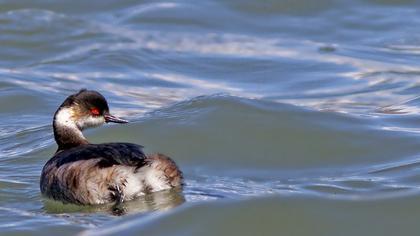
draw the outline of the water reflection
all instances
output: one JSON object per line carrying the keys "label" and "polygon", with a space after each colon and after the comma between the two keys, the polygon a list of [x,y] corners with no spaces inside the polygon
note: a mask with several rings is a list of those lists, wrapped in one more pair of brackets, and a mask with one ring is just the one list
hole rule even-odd
{"label": "water reflection", "polygon": [[129,214],[140,213],[144,213],[154,211],[159,211],[168,210],[180,205],[185,202],[185,199],[181,189],[170,189],[172,190],[161,191],[153,193],[147,195],[134,200],[122,203],[117,205],[107,204],[95,206],[83,206],[72,204],[64,204],[60,202],[48,199],[43,199],[44,205],[44,211],[49,214],[57,214],[80,213],[104,213],[119,216]]}
{"label": "water reflection", "polygon": [[137,213],[143,213],[153,211],[162,211],[171,209],[185,202],[185,199],[181,189],[170,189],[172,190],[161,191],[149,194],[140,199],[133,201],[126,202],[120,205],[114,206],[111,209],[113,215],[121,215]]}

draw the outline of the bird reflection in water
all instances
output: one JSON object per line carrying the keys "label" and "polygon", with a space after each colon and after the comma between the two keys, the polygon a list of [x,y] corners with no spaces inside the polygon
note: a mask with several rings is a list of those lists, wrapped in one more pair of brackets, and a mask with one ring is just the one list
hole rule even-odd
{"label": "bird reflection in water", "polygon": [[110,204],[84,206],[72,204],[66,204],[56,201],[48,199],[44,199],[44,209],[46,213],[56,214],[75,213],[99,213],[104,212],[118,216],[137,213],[144,213],[152,211],[169,210],[185,202],[184,196],[180,187],[176,188],[147,194],[134,200],[112,205]]}
{"label": "bird reflection in water", "polygon": [[177,188],[178,189],[173,189],[151,193],[146,195],[140,199],[134,200],[135,201],[130,201],[112,206],[111,210],[113,215],[124,215],[128,213],[135,213],[152,211],[161,210],[168,210],[173,208],[185,202],[185,199],[182,193],[181,189]]}

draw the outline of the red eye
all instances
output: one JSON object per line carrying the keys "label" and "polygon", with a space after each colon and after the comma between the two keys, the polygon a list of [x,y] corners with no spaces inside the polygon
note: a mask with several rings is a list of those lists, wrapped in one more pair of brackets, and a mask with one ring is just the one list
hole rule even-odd
{"label": "red eye", "polygon": [[100,115],[100,113],[98,109],[96,108],[91,108],[90,110],[91,114],[96,116],[99,115]]}

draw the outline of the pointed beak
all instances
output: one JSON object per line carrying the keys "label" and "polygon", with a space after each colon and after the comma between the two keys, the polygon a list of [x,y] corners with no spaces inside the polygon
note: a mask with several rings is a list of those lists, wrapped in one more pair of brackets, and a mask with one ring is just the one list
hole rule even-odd
{"label": "pointed beak", "polygon": [[116,123],[128,123],[128,121],[117,117],[110,114],[105,114],[104,116],[106,124],[107,123],[111,123],[109,122]]}

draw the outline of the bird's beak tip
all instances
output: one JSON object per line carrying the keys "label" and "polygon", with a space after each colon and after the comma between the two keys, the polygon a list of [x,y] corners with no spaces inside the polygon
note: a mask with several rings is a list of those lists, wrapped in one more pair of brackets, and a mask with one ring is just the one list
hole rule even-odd
{"label": "bird's beak tip", "polygon": [[127,120],[125,120],[121,118],[119,118],[115,116],[109,114],[105,114],[107,115],[104,115],[105,121],[107,123],[129,123],[129,121]]}

